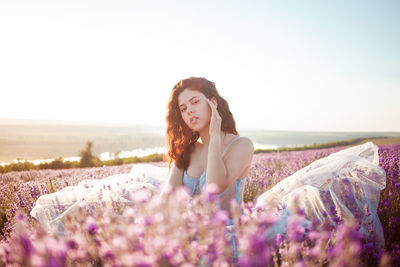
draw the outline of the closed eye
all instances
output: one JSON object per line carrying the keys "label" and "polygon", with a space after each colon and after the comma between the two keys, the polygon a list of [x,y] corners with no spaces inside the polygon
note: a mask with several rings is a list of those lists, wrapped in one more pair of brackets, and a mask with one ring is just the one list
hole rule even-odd
{"label": "closed eye", "polygon": [[[189,100],[192,105],[194,105],[198,103],[199,101],[200,100],[196,97],[195,99],[193,96],[193,98]],[[183,112],[188,108],[184,107],[180,109],[180,112]]]}

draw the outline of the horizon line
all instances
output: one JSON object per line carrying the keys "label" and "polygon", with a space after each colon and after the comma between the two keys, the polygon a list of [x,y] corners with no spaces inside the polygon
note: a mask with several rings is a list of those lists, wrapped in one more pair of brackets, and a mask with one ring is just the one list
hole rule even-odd
{"label": "horizon line", "polygon": [[[43,119],[21,118],[4,118],[0,117],[0,125],[9,122],[18,124],[27,123],[44,123],[58,125],[56,124],[73,125],[103,126],[139,126],[156,127],[163,128],[166,126],[161,124],[141,123],[115,122],[103,121],[87,121],[67,120],[63,119],[59,120],[55,119]],[[246,127],[238,128],[242,131],[267,131],[290,132],[304,132],[327,133],[400,133],[400,129],[399,131],[372,130],[367,131],[363,130],[353,131],[345,130],[347,131],[341,130],[328,131],[326,130],[313,130],[279,129],[275,129],[260,127]]]}

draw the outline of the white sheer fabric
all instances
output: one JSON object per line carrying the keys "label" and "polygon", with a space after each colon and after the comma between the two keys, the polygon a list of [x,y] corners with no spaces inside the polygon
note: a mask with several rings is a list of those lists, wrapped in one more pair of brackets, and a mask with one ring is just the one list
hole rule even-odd
{"label": "white sheer fabric", "polygon": [[[282,216],[276,227],[274,234],[285,232],[287,215],[294,208],[296,201],[298,206],[304,210],[306,216],[309,220],[318,219],[323,222],[324,215],[333,220],[335,216],[331,210],[336,210],[338,216],[344,219],[354,218],[357,213],[361,220],[361,233],[367,234],[368,221],[372,221],[375,232],[376,245],[381,248],[384,244],[383,229],[376,211],[379,204],[380,190],[384,189],[386,184],[386,172],[379,167],[378,147],[371,142],[352,147],[332,154],[314,162],[281,181],[272,188],[259,196],[255,207],[275,212],[279,211]],[[364,210],[365,204],[368,205],[371,214],[368,219]]]}
{"label": "white sheer fabric", "polygon": [[[258,197],[255,208],[261,208],[273,211],[279,211],[283,216],[271,233],[285,232],[287,215],[293,207],[295,197],[300,207],[304,209],[308,219],[318,218],[322,221],[324,212],[331,216],[330,208],[334,207],[341,218],[351,218],[355,214],[364,215],[364,205],[368,204],[378,244],[383,245],[384,241],[382,227],[376,212],[379,201],[380,190],[385,187],[386,175],[383,169],[378,167],[378,147],[370,142],[343,150],[316,161],[285,179]],[[75,212],[80,203],[85,204],[106,202],[109,206],[112,201],[121,202],[129,202],[134,192],[144,187],[159,193],[166,180],[168,169],[149,164],[138,164],[133,166],[130,173],[113,175],[100,180],[85,180],[74,186],[67,187],[57,192],[40,196],[30,214],[41,222],[40,223],[48,229],[57,229],[58,233],[63,234],[63,219],[66,214]],[[366,226],[365,217],[362,225]]]}
{"label": "white sheer fabric", "polygon": [[127,203],[131,202],[134,192],[144,187],[156,192],[159,192],[166,180],[168,169],[167,167],[160,167],[150,164],[135,164],[129,173],[113,175],[102,179],[90,179],[82,181],[78,185],[65,187],[57,192],[40,196],[37,201],[30,214],[39,221],[48,231],[55,231],[62,236],[64,229],[63,220],[67,214],[72,214],[77,211],[80,205],[88,206],[90,204],[98,204],[105,203],[105,205],[111,206],[113,202]]}

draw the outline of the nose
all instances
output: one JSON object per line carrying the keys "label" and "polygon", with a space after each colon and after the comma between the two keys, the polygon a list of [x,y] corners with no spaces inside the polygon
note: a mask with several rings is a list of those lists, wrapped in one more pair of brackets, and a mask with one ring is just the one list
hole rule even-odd
{"label": "nose", "polygon": [[188,106],[187,107],[187,114],[189,115],[193,113],[193,111],[190,105]]}

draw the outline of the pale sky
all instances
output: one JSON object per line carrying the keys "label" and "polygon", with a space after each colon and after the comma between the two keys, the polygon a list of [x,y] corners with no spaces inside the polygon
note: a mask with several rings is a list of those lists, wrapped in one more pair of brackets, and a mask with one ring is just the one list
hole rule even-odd
{"label": "pale sky", "polygon": [[166,106],[171,89],[178,80],[193,76],[200,76],[215,82],[220,94],[228,100],[239,129],[255,128],[259,129],[313,131],[400,131],[400,1],[187,1],[54,0],[50,1],[21,0],[0,0],[0,118],[15,118],[159,125],[165,125]]}

